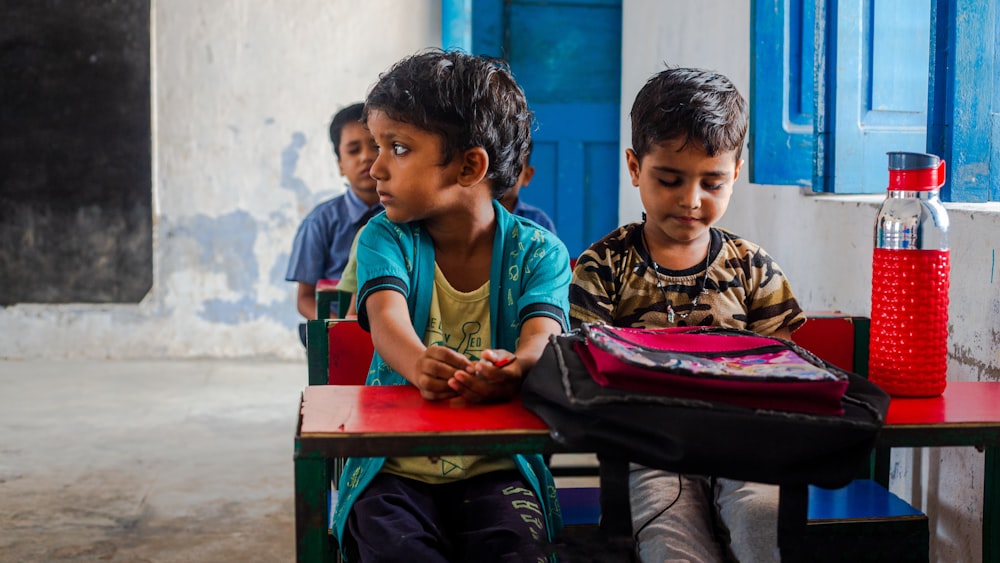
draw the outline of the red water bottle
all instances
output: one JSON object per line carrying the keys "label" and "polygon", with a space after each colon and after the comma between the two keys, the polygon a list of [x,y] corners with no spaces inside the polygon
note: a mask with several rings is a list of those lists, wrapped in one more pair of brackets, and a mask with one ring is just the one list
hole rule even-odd
{"label": "red water bottle", "polygon": [[945,162],[935,155],[919,153],[890,152],[887,196],[877,215],[873,259],[869,378],[892,396],[939,396],[946,386],[950,254],[947,240],[949,221],[947,213],[939,198],[939,189],[945,180]]}

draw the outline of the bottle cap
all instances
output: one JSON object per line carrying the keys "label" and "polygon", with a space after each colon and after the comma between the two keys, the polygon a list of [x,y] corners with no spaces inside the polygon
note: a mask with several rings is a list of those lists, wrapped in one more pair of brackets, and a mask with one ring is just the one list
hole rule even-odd
{"label": "bottle cap", "polygon": [[945,162],[936,155],[923,153],[903,152],[888,152],[889,190],[922,191],[930,191],[939,189],[945,182]]}

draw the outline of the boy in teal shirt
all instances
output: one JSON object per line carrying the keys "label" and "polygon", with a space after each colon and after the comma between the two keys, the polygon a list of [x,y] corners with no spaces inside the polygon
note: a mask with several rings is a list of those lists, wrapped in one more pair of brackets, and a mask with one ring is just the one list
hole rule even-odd
{"label": "boy in teal shirt", "polygon": [[[568,325],[569,258],[565,246],[548,231],[510,213],[496,200],[514,184],[529,146],[532,120],[523,93],[502,62],[455,52],[429,51],[404,59],[382,76],[367,98],[364,119],[380,150],[370,170],[386,213],[372,218],[357,242],[359,323],[371,331],[376,352],[367,381],[369,385],[415,385],[427,400],[502,401],[514,397],[525,374],[535,365],[551,334],[561,333]],[[547,544],[562,526],[552,479],[540,455],[517,455],[509,457],[455,456],[443,458],[369,458],[348,460],[341,481],[334,526],[345,556],[366,561],[545,561],[550,551]]]}

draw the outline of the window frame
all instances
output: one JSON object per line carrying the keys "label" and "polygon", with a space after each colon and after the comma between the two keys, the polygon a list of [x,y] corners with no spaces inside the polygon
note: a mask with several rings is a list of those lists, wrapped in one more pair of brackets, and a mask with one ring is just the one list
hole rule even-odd
{"label": "window frame", "polygon": [[[836,57],[826,37],[837,30],[834,20],[840,8],[839,0],[753,0],[751,7],[751,72],[750,181],[757,184],[806,186],[807,191],[843,194],[853,193],[849,182],[840,181],[831,171],[836,170],[837,127],[844,127],[831,119],[837,94],[836,76],[825,69],[836,69]],[[941,197],[946,201],[970,203],[1000,201],[1000,76],[1000,0],[933,0],[930,13],[928,109],[926,123],[926,152],[937,154],[947,161],[948,173]],[[813,90],[812,132],[794,123],[794,117],[808,112],[794,112],[795,92]],[[815,54],[814,75],[796,71],[795,59],[802,56],[810,34]],[[803,23],[813,7],[814,26]],[[781,80],[782,96],[775,95],[775,82]],[[811,175],[803,169],[811,167]]]}

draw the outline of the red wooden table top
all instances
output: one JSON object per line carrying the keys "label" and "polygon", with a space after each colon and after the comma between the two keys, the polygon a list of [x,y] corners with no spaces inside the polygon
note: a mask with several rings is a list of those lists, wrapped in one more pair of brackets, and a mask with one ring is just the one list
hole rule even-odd
{"label": "red wooden table top", "polygon": [[445,401],[429,401],[422,398],[416,388],[410,385],[373,387],[363,386],[307,386],[303,394],[301,436],[331,436],[362,433],[383,434],[427,433],[446,434],[505,430],[509,432],[547,432],[547,426],[535,415],[523,407],[518,397],[507,403],[479,405],[467,403],[460,399]]}
{"label": "red wooden table top", "polygon": [[[481,405],[469,404],[459,399],[447,401],[427,401],[421,397],[415,387],[409,385],[380,387],[319,385],[307,387],[303,394],[301,436],[333,436],[349,434],[392,434],[427,433],[450,434],[468,432],[499,431],[534,433],[548,429],[537,416],[525,409],[518,398],[506,403]],[[931,398],[892,398],[886,419],[886,426],[897,428],[928,426],[942,427],[1000,427],[1000,382],[949,382],[943,396]]]}
{"label": "red wooden table top", "polygon": [[951,425],[1000,426],[1000,382],[957,382],[949,381],[942,396],[931,398],[892,398],[886,418],[886,426],[921,425]]}

